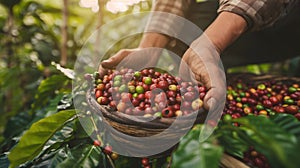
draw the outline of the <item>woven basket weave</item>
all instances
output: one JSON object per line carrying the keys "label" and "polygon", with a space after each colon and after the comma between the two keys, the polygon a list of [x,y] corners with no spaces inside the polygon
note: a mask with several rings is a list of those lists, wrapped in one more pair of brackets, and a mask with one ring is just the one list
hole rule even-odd
{"label": "woven basket weave", "polygon": [[[139,137],[145,137],[150,136],[161,133],[161,132],[170,127],[170,126],[176,119],[178,122],[178,127],[182,129],[190,129],[185,127],[191,125],[190,123],[194,121],[194,124],[200,123],[204,121],[207,115],[207,112],[203,110],[199,111],[199,112],[195,119],[195,115],[190,115],[182,116],[175,118],[159,118],[155,117],[131,116],[117,111],[113,111],[109,106],[99,105],[95,99],[93,93],[93,89],[90,89],[86,94],[87,101],[90,107],[93,112],[103,116],[106,122],[114,128],[119,131],[128,135]],[[176,137],[176,132],[174,132],[174,137]],[[171,132],[169,136],[172,136]]]}

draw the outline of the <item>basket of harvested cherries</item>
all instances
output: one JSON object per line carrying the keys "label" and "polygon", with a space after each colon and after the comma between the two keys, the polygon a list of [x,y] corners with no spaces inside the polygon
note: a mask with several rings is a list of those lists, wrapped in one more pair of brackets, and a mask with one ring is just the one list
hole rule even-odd
{"label": "basket of harvested cherries", "polygon": [[279,76],[267,75],[258,75],[243,73],[241,74],[234,74],[228,75],[227,82],[228,82],[227,95],[227,99],[225,108],[222,114],[230,114],[234,118],[239,118],[243,116],[254,114],[255,115],[264,115],[268,116],[273,115],[277,113],[286,113],[294,115],[300,121],[300,78],[294,77]]}
{"label": "basket of harvested cherries", "polygon": [[[94,74],[94,80],[93,87],[86,93],[87,101],[93,112],[100,114],[105,118],[105,121],[115,129],[128,135],[139,137],[146,137],[160,133],[169,127],[176,120],[180,129],[191,129],[184,127],[198,123],[203,122],[207,114],[203,107],[203,99],[206,93],[206,88],[202,86],[196,85],[190,82],[184,82],[179,77],[175,77],[160,69],[154,68],[149,68],[138,71],[126,68],[119,71],[115,70],[107,72],[109,73],[102,77],[97,73]],[[200,112],[195,115],[194,116],[195,112]]]}

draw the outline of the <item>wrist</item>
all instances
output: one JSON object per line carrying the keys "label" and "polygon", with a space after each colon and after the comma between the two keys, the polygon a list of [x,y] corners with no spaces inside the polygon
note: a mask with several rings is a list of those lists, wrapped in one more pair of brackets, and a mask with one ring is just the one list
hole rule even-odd
{"label": "wrist", "polygon": [[140,43],[139,46],[139,48],[151,48],[149,47],[163,48],[169,43],[170,39],[168,36],[158,33],[146,32],[148,33],[144,33]]}

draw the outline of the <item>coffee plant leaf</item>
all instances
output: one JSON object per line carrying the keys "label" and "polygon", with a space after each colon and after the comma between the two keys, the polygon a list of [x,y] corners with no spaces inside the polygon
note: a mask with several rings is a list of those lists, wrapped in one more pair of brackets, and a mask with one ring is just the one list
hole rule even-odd
{"label": "coffee plant leaf", "polygon": [[172,158],[172,165],[171,167],[177,168],[186,167],[201,168],[205,168],[209,167],[212,168],[216,167],[215,168],[219,167],[219,163],[222,155],[223,153],[223,148],[219,146],[215,145],[211,142],[207,141],[200,143],[198,139],[199,139],[199,131],[193,130],[192,130],[182,139],[176,151],[173,153]]}
{"label": "coffee plant leaf", "polygon": [[62,88],[70,82],[70,81],[66,76],[62,75],[54,75],[42,81],[39,86],[37,92],[35,96],[35,101],[32,105],[32,111],[35,111],[40,108],[44,106],[45,106],[49,99],[50,98],[56,93],[54,92]]}
{"label": "coffee plant leaf", "polygon": [[8,156],[10,163],[10,167],[15,167],[21,164],[31,160],[35,158],[43,149],[44,146],[47,142],[58,130],[62,129],[64,125],[70,121],[74,120],[73,119],[76,115],[76,111],[74,110],[64,110],[66,111],[61,111],[55,114],[48,117],[44,118],[33,124],[32,125],[29,129],[29,130],[24,133],[19,142],[10,152]]}
{"label": "coffee plant leaf", "polygon": [[271,116],[271,118],[270,119],[279,126],[288,132],[296,136],[299,144],[300,140],[300,123],[293,115],[287,114],[276,114],[278,115]]}
{"label": "coffee plant leaf", "polygon": [[8,139],[12,138],[12,137],[20,135],[27,127],[31,121],[31,116],[26,112],[22,112],[20,113],[19,113],[15,116],[11,118],[10,118],[6,124],[5,129],[3,133],[4,137]]}
{"label": "coffee plant leaf", "polygon": [[[268,118],[264,116],[249,116],[236,119],[232,121],[240,124],[240,127],[236,127],[238,136],[244,141],[255,147],[256,150],[266,156],[272,168],[273,167],[297,167],[300,163],[299,159],[297,158],[297,154],[300,149],[297,140],[296,136],[290,133],[283,128],[279,125],[278,125]],[[290,117],[285,117],[280,120],[290,120]]]}
{"label": "coffee plant leaf", "polygon": [[65,160],[61,162],[56,165],[52,165],[52,167],[61,168],[78,168],[76,167],[92,168],[97,167],[102,159],[100,159],[104,156],[101,153],[101,149],[98,147],[93,146],[95,145],[89,144],[82,144],[78,146],[77,146],[72,149],[67,151]]}
{"label": "coffee plant leaf", "polygon": [[232,131],[227,129],[217,129],[216,132],[216,134],[220,135],[218,138],[218,140],[220,144],[228,154],[232,155],[241,159],[244,157],[244,152],[248,150],[249,149],[249,145],[247,142],[240,138],[236,136],[235,132]]}

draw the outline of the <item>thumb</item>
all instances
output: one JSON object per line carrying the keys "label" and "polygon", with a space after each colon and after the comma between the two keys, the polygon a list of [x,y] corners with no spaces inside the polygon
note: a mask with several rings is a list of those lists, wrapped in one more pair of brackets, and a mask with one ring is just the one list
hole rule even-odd
{"label": "thumb", "polygon": [[116,67],[123,59],[131,53],[131,51],[127,50],[120,50],[120,51],[108,59],[103,61],[101,64],[102,68],[108,69],[112,69]]}

